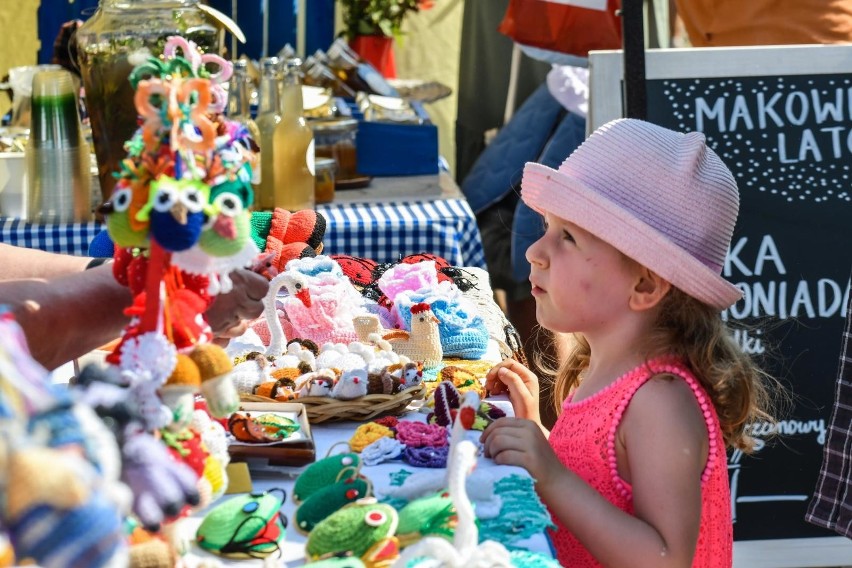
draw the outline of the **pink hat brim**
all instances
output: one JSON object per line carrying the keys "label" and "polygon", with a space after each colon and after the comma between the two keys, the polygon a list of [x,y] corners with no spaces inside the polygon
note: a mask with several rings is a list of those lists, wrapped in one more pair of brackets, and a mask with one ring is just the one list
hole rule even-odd
{"label": "pink hat brim", "polygon": [[524,202],[539,213],[547,212],[571,222],[610,244],[632,259],[653,271],[689,295],[722,311],[737,302],[742,296],[742,291],[652,227],[642,221],[623,208],[604,198],[580,181],[551,168],[537,163],[527,163],[524,169],[522,184],[522,197]]}

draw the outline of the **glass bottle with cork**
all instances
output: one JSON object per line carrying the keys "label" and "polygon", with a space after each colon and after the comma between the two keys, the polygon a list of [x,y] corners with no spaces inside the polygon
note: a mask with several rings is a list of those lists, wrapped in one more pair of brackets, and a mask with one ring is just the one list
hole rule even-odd
{"label": "glass bottle with cork", "polygon": [[260,144],[261,136],[258,127],[251,115],[251,103],[249,90],[250,80],[248,73],[248,61],[244,59],[233,61],[233,73],[229,82],[227,115],[232,120],[239,122],[245,126],[256,143]]}
{"label": "glass bottle with cork", "polygon": [[276,128],[281,121],[279,94],[280,80],[280,60],[276,57],[268,57],[261,60],[262,75],[260,89],[260,106],[256,121],[260,134],[258,142],[260,146],[260,161],[261,175],[260,182],[255,188],[255,200],[256,208],[260,210],[272,210],[275,206],[275,189],[276,167],[274,149]]}
{"label": "glass bottle with cork", "polygon": [[275,170],[275,206],[294,211],[313,208],[315,204],[315,185],[314,142],[312,131],[304,119],[300,71],[301,60],[295,58],[285,61],[282,67],[282,80],[280,94],[281,120],[275,130],[273,143]]}

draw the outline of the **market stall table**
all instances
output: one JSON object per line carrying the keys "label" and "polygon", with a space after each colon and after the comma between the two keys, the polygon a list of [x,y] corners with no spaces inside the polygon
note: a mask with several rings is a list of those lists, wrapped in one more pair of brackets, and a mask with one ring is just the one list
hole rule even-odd
{"label": "market stall table", "polygon": [[[282,511],[287,516],[288,524],[285,540],[282,544],[280,560],[273,553],[274,565],[298,566],[305,563],[304,548],[307,537],[297,531],[293,525],[296,507],[292,499],[292,491],[296,476],[303,468],[256,468],[257,464],[252,464],[253,491],[266,491],[277,488],[285,490],[287,495]],[[359,424],[354,422],[340,422],[327,424],[312,425],[311,429],[317,452],[317,459],[325,457],[333,445],[349,440]],[[391,473],[404,469],[408,471],[425,471],[397,460],[374,466],[364,466],[360,471],[369,478],[377,489],[389,486]],[[512,475],[528,477],[526,471],[518,467],[497,465],[489,459],[479,455],[477,462],[477,471],[487,471],[493,479],[502,479]],[[227,565],[242,566],[263,566],[262,560],[230,561],[217,557],[194,546],[189,557],[185,559],[188,566],[199,566],[206,560],[217,559]],[[553,557],[548,539],[542,531],[529,538],[517,541],[512,546]],[[191,539],[202,518],[198,515],[187,520],[181,531],[182,537]],[[414,410],[400,418],[409,420],[423,420],[425,415]],[[498,397],[496,404],[511,414],[511,406],[505,397]],[[469,440],[478,440],[479,432],[468,433]],[[442,475],[444,470],[436,469],[434,475]],[[335,452],[343,450],[336,448]],[[232,498],[227,496],[222,499]]]}
{"label": "market stall table", "polygon": [[[467,202],[447,173],[434,176],[419,176],[384,178],[374,178],[368,188],[338,192],[334,202],[317,206],[316,210],[328,220],[328,226],[324,240],[325,254],[348,254],[384,262],[394,261],[405,255],[428,252],[444,257],[453,265],[485,267],[482,244],[475,217]],[[66,254],[85,255],[92,239],[104,228],[98,222],[48,225],[32,224],[17,218],[0,217],[0,242],[8,244]]]}

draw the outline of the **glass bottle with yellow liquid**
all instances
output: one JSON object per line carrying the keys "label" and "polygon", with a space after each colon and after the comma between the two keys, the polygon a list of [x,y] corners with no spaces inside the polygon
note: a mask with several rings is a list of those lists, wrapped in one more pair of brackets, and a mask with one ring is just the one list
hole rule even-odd
{"label": "glass bottle with yellow liquid", "polygon": [[273,147],[275,171],[275,206],[294,211],[313,208],[315,204],[315,185],[314,142],[312,130],[306,123],[303,113],[303,105],[300,72],[301,61],[297,59],[286,60],[282,67],[283,73],[280,94],[281,120],[275,128]]}
{"label": "glass bottle with yellow liquid", "polygon": [[260,139],[257,141],[260,147],[260,171],[261,175],[259,184],[255,186],[255,200],[256,208],[260,210],[271,210],[276,206],[275,185],[275,174],[276,166],[274,150],[276,128],[281,121],[279,94],[280,78],[280,60],[276,57],[263,58],[261,63],[262,73],[260,89],[260,107],[256,120],[257,127],[260,132]]}

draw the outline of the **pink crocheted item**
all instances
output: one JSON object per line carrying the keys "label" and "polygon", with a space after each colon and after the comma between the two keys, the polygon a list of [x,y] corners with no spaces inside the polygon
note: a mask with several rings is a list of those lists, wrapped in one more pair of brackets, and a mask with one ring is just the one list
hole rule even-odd
{"label": "pink crocheted item", "polygon": [[[271,334],[268,323],[265,317],[261,316],[250,324],[250,328],[258,335],[265,346],[269,346],[271,339]],[[277,311],[279,322],[280,322],[285,336],[289,338],[297,336],[296,335],[291,324],[282,310]]]}
{"label": "pink crocheted item", "polygon": [[[700,529],[693,565],[709,568],[731,566],[733,536],[725,443],[713,404],[697,380],[685,366],[673,358],[658,358],[636,368],[621,377],[613,384],[589,398],[573,403],[570,396],[563,404],[563,409],[549,437],[549,441],[561,462],[579,476],[615,506],[630,514],[634,513],[632,489],[618,474],[615,452],[616,433],[624,412],[637,390],[654,375],[666,373],[680,377],[690,386],[704,415],[709,438],[709,451],[707,463],[701,477],[701,510]],[[598,566],[593,557],[553,515],[557,528],[552,535],[560,564],[566,566]]]}
{"label": "pink crocheted item", "polygon": [[398,293],[405,291],[417,291],[423,289],[433,289],[438,283],[435,262],[430,260],[411,264],[398,264],[386,271],[378,280],[377,284],[381,291],[394,303]]}
{"label": "pink crocheted item", "polygon": [[419,422],[409,421],[402,420],[396,426],[396,439],[410,448],[431,447],[442,447],[448,445],[448,430],[441,426]]}

